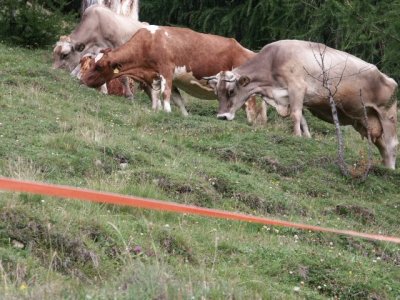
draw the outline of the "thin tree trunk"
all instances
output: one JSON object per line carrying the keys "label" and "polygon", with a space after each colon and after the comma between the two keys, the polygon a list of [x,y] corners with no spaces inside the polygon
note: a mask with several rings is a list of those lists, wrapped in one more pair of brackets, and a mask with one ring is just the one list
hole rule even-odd
{"label": "thin tree trunk", "polygon": [[139,20],[139,0],[87,0],[83,0],[82,3],[82,8],[81,10],[83,15],[84,12],[89,6],[99,4],[109,8],[113,11],[118,14],[123,15],[130,17],[135,20]]}
{"label": "thin tree trunk", "polygon": [[331,92],[329,79],[330,78],[326,79],[326,87],[329,93],[329,99],[332,112],[332,115],[336,131],[337,138],[338,144],[338,160],[339,168],[343,176],[348,176],[348,172],[344,162],[343,138],[338,116],[336,106],[332,92]]}
{"label": "thin tree trunk", "polygon": [[368,121],[367,113],[366,108],[364,103],[362,94],[362,90],[360,88],[360,98],[362,105],[364,113],[364,121],[365,121],[369,146],[369,150],[368,163],[366,166],[363,177],[361,179],[362,182],[364,182],[368,176],[371,166],[372,166],[373,154],[372,142],[370,129]]}

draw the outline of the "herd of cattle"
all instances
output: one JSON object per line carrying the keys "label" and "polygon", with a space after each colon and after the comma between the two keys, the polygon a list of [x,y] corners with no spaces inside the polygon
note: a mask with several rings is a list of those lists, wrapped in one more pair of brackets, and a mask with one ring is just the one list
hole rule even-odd
{"label": "herd of cattle", "polygon": [[[397,150],[397,119],[396,82],[378,70],[375,66],[347,53],[330,48],[322,44],[296,40],[283,40],[266,45],[258,54],[243,47],[234,39],[208,34],[203,34],[185,28],[150,25],[116,13],[102,5],[92,5],[85,10],[80,25],[68,36],[61,36],[54,50],[54,67],[69,71],[87,86],[101,89],[109,94],[118,93],[132,99],[133,81],[137,82],[152,101],[152,108],[171,111],[170,98],[179,107],[183,115],[188,114],[179,90],[201,99],[217,99],[219,103],[218,119],[232,120],[237,110],[244,107],[248,121],[266,123],[266,104],[273,106],[282,117],[290,116],[293,122],[295,135],[311,137],[302,109],[307,108],[313,115],[328,122],[333,123],[330,98],[335,102],[341,125],[351,125],[364,137],[368,137],[368,131],[373,142],[379,150],[385,166],[395,169]],[[257,106],[256,95],[263,99],[261,106]]]}

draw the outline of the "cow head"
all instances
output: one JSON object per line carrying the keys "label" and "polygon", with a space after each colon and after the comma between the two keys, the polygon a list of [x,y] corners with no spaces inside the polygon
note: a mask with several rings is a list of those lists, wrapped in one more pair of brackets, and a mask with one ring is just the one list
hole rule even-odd
{"label": "cow head", "polygon": [[246,101],[251,95],[249,95],[245,88],[250,81],[250,79],[246,76],[241,76],[231,71],[223,71],[215,76],[209,77],[204,77],[204,79],[208,80],[208,84],[214,91],[218,98],[219,102],[219,112],[217,116],[218,119],[227,120],[233,120],[235,116],[236,111],[239,110]]}
{"label": "cow head", "polygon": [[79,79],[89,70],[90,66],[90,61],[91,63],[92,58],[94,58],[94,55],[90,53],[86,53],[81,59],[79,63],[75,69],[71,72],[71,75],[78,78]]}
{"label": "cow head", "polygon": [[109,54],[112,50],[108,48],[104,50],[101,50],[99,54],[93,59],[91,59],[90,64],[89,70],[83,75],[81,79],[84,84],[90,87],[94,87],[94,88],[98,87],[111,80],[119,76],[115,76],[120,71],[122,67],[120,64],[112,62],[109,56]]}
{"label": "cow head", "polygon": [[79,63],[82,56],[82,51],[85,49],[86,45],[82,43],[73,43],[69,36],[61,36],[55,47],[53,51],[54,60],[53,64],[53,68],[65,70],[71,72]]}

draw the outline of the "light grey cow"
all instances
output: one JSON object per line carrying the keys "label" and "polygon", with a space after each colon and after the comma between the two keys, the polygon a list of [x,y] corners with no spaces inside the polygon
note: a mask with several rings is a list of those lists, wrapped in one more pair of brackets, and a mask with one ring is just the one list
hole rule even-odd
{"label": "light grey cow", "polygon": [[397,117],[397,103],[395,97],[397,84],[393,79],[382,73],[375,66],[347,53],[330,48],[322,44],[296,40],[282,40],[267,45],[253,58],[230,71],[223,71],[214,76],[207,77],[208,83],[214,90],[219,100],[218,119],[232,120],[236,112],[250,96],[259,95],[269,104],[275,108],[282,117],[290,116],[293,122],[293,130],[295,135],[303,134],[309,137],[310,133],[302,111],[304,107],[317,117],[328,122],[333,122],[328,92],[323,84],[324,76],[329,80],[341,125],[351,125],[364,137],[368,136],[367,125],[364,120],[364,109],[360,97],[361,90],[367,113],[371,139],[379,150],[386,166],[394,169],[396,160],[398,139],[396,131]]}

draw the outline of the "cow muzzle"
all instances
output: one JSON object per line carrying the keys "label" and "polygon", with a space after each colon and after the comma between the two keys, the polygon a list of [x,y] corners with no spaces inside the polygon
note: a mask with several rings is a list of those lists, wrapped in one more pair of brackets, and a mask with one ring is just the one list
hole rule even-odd
{"label": "cow muzzle", "polygon": [[230,121],[233,120],[235,115],[234,115],[230,113],[225,113],[223,114],[219,114],[218,113],[217,118],[221,120],[226,120]]}

